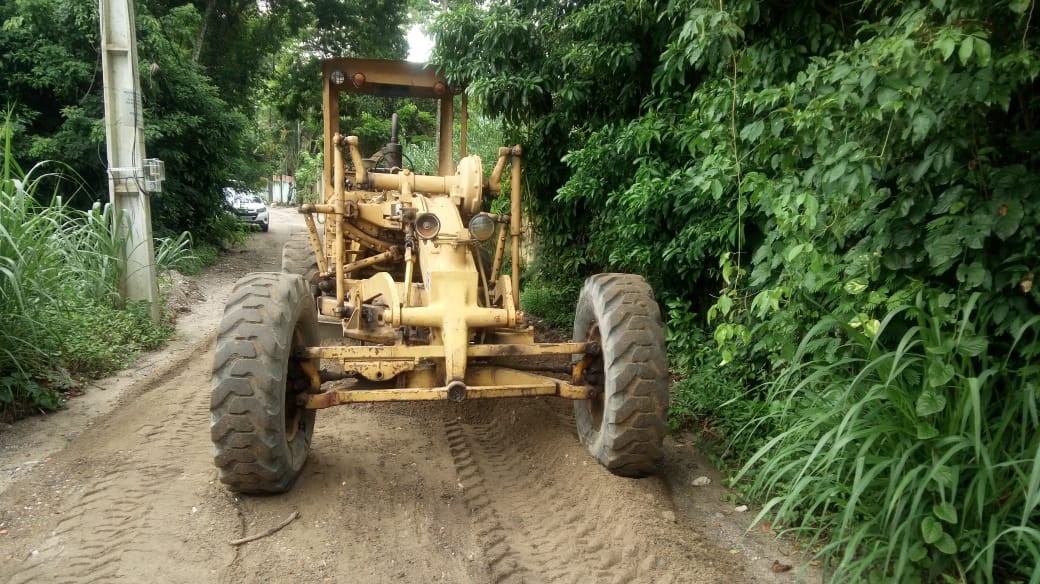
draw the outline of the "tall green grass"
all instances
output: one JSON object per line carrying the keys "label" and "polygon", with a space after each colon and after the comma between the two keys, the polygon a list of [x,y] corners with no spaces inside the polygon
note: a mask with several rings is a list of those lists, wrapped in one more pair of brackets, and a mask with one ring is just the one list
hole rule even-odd
{"label": "tall green grass", "polygon": [[521,293],[521,305],[525,311],[541,319],[545,324],[566,334],[570,334],[573,324],[576,304],[580,290],[576,284],[570,283],[549,282],[537,279],[527,279],[524,283]]}
{"label": "tall green grass", "polygon": [[767,502],[757,518],[801,537],[825,561],[833,582],[1040,582],[1040,369],[1035,359],[1040,350],[1040,316],[1016,324],[1011,335],[989,336],[991,316],[977,294],[956,305],[950,293],[919,298],[916,305],[889,313],[875,337],[833,319],[819,323],[802,341],[792,365],[768,386],[768,400],[777,407],[742,430],[744,438],[757,440],[762,428],[780,429],[752,454],[741,474],[749,494]]}
{"label": "tall green grass", "polygon": [[51,410],[59,404],[58,395],[37,384],[38,373],[48,369],[47,363],[60,344],[57,334],[41,324],[40,314],[45,306],[59,302],[62,297],[60,289],[63,284],[60,259],[52,243],[55,235],[61,232],[63,224],[59,213],[38,211],[34,198],[44,176],[36,167],[24,173],[11,156],[9,125],[2,128],[5,147],[0,177],[0,414],[20,409],[19,404]]}
{"label": "tall green grass", "polygon": [[155,238],[155,262],[157,271],[176,270],[186,273],[196,273],[206,266],[215,262],[217,252],[211,247],[203,249],[195,245],[190,232],[186,231],[175,237]]}
{"label": "tall green grass", "polygon": [[[10,124],[0,127],[3,158],[0,167],[0,418],[18,417],[36,411],[57,409],[61,404],[61,392],[71,386],[73,376],[96,376],[126,365],[140,350],[157,346],[170,333],[168,325],[153,323],[141,306],[123,305],[116,290],[126,268],[118,220],[110,206],[98,204],[85,213],[70,207],[54,192],[42,192],[43,183],[62,185],[40,165],[23,172],[12,153]],[[189,256],[181,244],[160,244],[162,262],[175,262]]]}
{"label": "tall green grass", "polygon": [[[485,167],[485,175],[489,175],[497,159],[499,147],[504,146],[501,126],[492,120],[472,111],[468,120],[467,143],[467,155],[479,155]],[[406,157],[405,165],[419,174],[437,174],[438,154],[436,140],[427,139],[421,141],[405,143],[403,150]],[[454,128],[453,149],[453,160],[458,161],[461,156],[460,149],[460,126],[457,121]]]}

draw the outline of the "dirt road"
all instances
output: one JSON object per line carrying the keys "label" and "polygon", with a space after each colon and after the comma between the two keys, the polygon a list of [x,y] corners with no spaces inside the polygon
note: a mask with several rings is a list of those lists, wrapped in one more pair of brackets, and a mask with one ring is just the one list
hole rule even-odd
{"label": "dirt road", "polygon": [[[277,497],[235,497],[220,486],[212,461],[208,414],[212,334],[233,281],[248,271],[277,270],[282,241],[302,224],[291,210],[275,210],[270,233],[253,235],[240,253],[232,254],[198,280],[205,299],[182,321],[172,347],[142,360],[133,370],[98,384],[100,388],[74,401],[69,412],[17,424],[0,433],[0,582],[359,582],[658,582],[789,582],[794,576],[770,570],[775,561],[791,562],[763,537],[742,534],[749,518],[721,500],[718,476],[690,446],[670,438],[663,477],[640,480],[618,479],[599,467],[577,442],[569,403],[555,400],[383,405],[333,408],[319,413],[310,459],[293,491]],[[277,533],[236,548],[229,541],[276,526],[296,511],[300,517]],[[715,480],[709,488],[689,486],[701,474]]]}

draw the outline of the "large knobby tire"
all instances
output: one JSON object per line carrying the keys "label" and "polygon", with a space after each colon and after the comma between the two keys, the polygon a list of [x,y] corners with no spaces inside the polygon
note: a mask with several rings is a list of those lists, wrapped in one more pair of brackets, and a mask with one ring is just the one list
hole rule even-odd
{"label": "large knobby tire", "polygon": [[660,311],[650,287],[640,276],[624,274],[598,274],[587,279],[580,294],[574,324],[574,340],[579,341],[597,341],[602,351],[586,369],[586,382],[594,387],[597,393],[593,398],[574,402],[578,437],[595,458],[613,474],[629,477],[643,477],[654,473],[662,457],[662,442],[666,429],[666,413],[669,396],[669,379],[663,326]]}
{"label": "large knobby tire", "polygon": [[301,276],[316,290],[319,279],[319,273],[318,264],[309,237],[309,232],[293,232],[283,246],[281,268],[282,272]]}
{"label": "large knobby tire", "polygon": [[279,493],[289,490],[308,456],[316,412],[298,407],[294,396],[308,388],[309,382],[292,353],[299,347],[320,345],[315,306],[304,279],[296,275],[276,273],[255,273],[246,276],[236,283],[219,326],[216,344],[211,400],[211,436],[215,446],[215,464],[220,470],[220,479],[232,491],[247,493]]}

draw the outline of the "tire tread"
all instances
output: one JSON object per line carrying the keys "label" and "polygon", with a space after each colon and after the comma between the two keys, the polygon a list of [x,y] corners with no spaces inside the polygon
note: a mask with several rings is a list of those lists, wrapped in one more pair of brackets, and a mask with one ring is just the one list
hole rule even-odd
{"label": "tire tread", "polygon": [[309,232],[295,232],[290,235],[283,247],[281,269],[282,273],[299,274],[310,286],[317,286],[319,278],[318,263],[311,245]]}
{"label": "tire tread", "polygon": [[[654,473],[663,455],[662,443],[666,430],[665,419],[669,396],[669,379],[662,318],[651,288],[641,276],[611,273],[589,277],[581,291],[575,328],[575,340],[584,340],[585,331],[579,330],[587,322],[598,321],[600,330],[606,377],[613,381],[613,389],[605,397],[603,426],[599,429],[581,426],[591,424],[587,417],[579,415],[579,435],[602,465],[613,473],[621,476],[640,477]],[[585,405],[578,401],[576,412]]]}
{"label": "tire tread", "polygon": [[[288,357],[294,326],[301,321],[310,341],[314,339],[310,324],[316,322],[316,314],[305,283],[301,277],[278,273],[254,273],[244,277],[235,284],[219,327],[214,358],[211,400],[211,438],[214,444],[214,461],[219,470],[220,479],[232,491],[248,493],[280,493],[289,489],[302,467],[303,460],[293,455],[291,445],[286,441],[282,413]],[[299,430],[297,436],[307,442],[302,453],[305,458],[313,425],[313,412],[304,413],[307,428]]]}

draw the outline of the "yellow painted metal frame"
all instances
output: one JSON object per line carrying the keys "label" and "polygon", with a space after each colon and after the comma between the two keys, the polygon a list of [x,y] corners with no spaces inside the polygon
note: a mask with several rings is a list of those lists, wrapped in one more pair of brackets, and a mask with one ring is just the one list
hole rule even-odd
{"label": "yellow painted metal frame", "polygon": [[[572,399],[587,399],[592,391],[577,372],[569,382],[482,362],[469,363],[473,359],[503,360],[545,355],[587,355],[574,366],[579,373],[586,360],[600,349],[593,343],[536,343],[519,306],[519,277],[522,152],[520,146],[501,148],[486,186],[480,157],[466,155],[467,101],[462,96],[462,158],[456,168],[452,155],[453,96],[435,69],[411,63],[355,59],[333,59],[324,64],[325,186],[332,199],[302,207],[325,293],[317,302],[321,316],[339,318],[345,336],[381,345],[305,347],[294,354],[301,363],[315,363],[319,359],[339,361],[347,375],[357,378],[352,386],[321,392],[322,378],[313,366],[305,369],[311,388],[298,399],[304,407],[317,409],[345,403],[514,397],[551,395]],[[339,96],[340,92],[436,98],[440,100],[439,176],[417,175],[408,170],[381,172],[367,170],[356,137],[339,134]],[[510,168],[510,214],[491,216],[499,229],[490,275],[482,270],[466,221],[479,212],[485,194],[500,192],[507,164]],[[440,222],[439,233],[417,237],[414,225],[418,214],[433,213]],[[428,339],[412,344],[404,342],[407,330],[427,330]],[[324,250],[312,214],[326,214]],[[501,274],[509,239],[512,274]],[[404,280],[398,283],[385,269],[400,270],[403,259]],[[343,72],[343,83],[332,82],[332,72]],[[353,83],[355,73],[363,75],[364,83]],[[353,167],[353,176],[347,176],[347,160]]]}
{"label": "yellow painted metal frame", "polygon": [[[441,345],[417,345],[413,346],[392,345],[388,346],[328,346],[303,348],[296,354],[297,358],[306,359],[328,359],[344,361],[358,361],[388,359],[427,359],[444,357],[445,347]],[[466,347],[466,358],[508,357],[517,357],[547,355],[572,355],[598,351],[595,343],[577,342],[564,342],[560,343],[514,344],[471,344]]]}
{"label": "yellow painted metal frame", "polygon": [[555,396],[568,399],[589,399],[592,388],[544,376],[498,367],[473,367],[467,373],[463,393],[452,395],[452,386],[434,387],[367,389],[336,389],[321,393],[307,395],[302,404],[306,409],[320,409],[342,404],[405,401],[461,400],[519,397]]}
{"label": "yellow painted metal frame", "polygon": [[[422,64],[399,61],[371,59],[339,58],[326,60],[323,65],[323,100],[325,192],[333,192],[332,171],[334,165],[332,136],[340,133],[339,104],[339,93],[378,94],[380,88],[393,88],[401,92],[400,97],[408,97],[438,99],[440,103],[440,137],[438,147],[438,174],[449,175],[454,173],[454,162],[452,158],[452,123],[454,115],[453,93],[446,91],[439,95],[434,88],[441,82],[447,90],[446,80],[432,67]],[[340,84],[331,83],[331,73],[338,70],[344,74],[344,82]],[[355,86],[352,79],[357,72],[365,75],[365,83],[360,86]]]}

